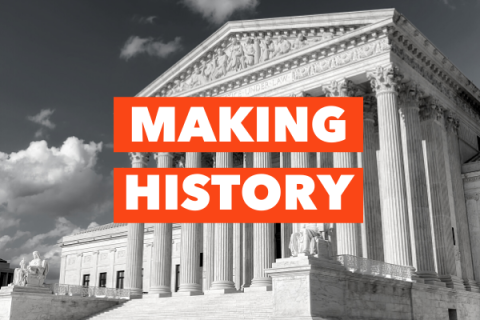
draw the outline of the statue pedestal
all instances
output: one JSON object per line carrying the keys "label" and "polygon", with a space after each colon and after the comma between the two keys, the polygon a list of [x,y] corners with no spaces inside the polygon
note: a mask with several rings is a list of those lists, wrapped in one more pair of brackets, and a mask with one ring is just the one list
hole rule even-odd
{"label": "statue pedestal", "polygon": [[17,286],[13,286],[1,287],[0,291],[0,295],[10,295],[14,293],[24,293],[43,294],[52,294],[52,290],[50,288],[46,287],[25,286]]}
{"label": "statue pedestal", "polygon": [[272,319],[324,319],[328,319],[337,317],[340,319],[344,313],[344,305],[343,305],[345,286],[345,277],[346,269],[336,261],[325,258],[319,258],[309,255],[300,255],[297,257],[278,259],[273,263],[272,268],[265,271],[273,280],[274,302],[274,311]]}

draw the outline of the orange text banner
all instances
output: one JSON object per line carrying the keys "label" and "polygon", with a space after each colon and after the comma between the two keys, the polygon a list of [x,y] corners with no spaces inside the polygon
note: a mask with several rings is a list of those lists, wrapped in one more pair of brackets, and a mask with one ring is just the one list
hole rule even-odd
{"label": "orange text banner", "polygon": [[224,98],[220,97],[174,97],[144,98],[119,97],[114,99],[114,152],[235,152],[239,150],[247,152],[363,152],[363,98],[285,97]]}
{"label": "orange text banner", "polygon": [[293,168],[284,169],[274,168],[261,169],[240,168],[114,168],[114,223],[121,223],[243,223],[273,223],[278,222],[307,223],[325,222],[332,223],[363,223],[363,168],[311,168],[307,169]]}

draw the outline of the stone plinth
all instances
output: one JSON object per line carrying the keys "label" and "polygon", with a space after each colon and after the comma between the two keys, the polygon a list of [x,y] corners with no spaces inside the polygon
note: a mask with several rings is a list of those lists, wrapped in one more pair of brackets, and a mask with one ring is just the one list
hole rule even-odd
{"label": "stone plinth", "polygon": [[75,320],[83,319],[124,302],[112,299],[54,295],[50,289],[46,287],[24,287],[15,286],[11,287],[2,287],[0,291],[0,320],[33,320],[44,319],[55,320],[70,319]]}

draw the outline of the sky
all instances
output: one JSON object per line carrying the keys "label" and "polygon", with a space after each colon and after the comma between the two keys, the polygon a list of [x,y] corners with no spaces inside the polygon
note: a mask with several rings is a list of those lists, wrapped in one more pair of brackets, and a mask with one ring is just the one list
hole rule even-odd
{"label": "sky", "polygon": [[391,8],[395,8],[404,15],[444,53],[467,77],[480,87],[480,0],[295,0],[68,0],[20,0],[1,2],[0,7],[0,221],[0,258],[8,260],[15,268],[23,256],[29,262],[34,249],[50,262],[49,282],[58,282],[61,249],[56,244],[63,236],[113,221],[112,188],[112,171],[114,167],[130,167],[127,154],[113,153],[113,96],[133,96],[228,21]]}

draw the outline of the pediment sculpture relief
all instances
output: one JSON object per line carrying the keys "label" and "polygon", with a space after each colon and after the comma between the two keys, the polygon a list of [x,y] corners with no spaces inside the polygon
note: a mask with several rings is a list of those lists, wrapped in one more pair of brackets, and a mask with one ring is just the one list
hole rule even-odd
{"label": "pediment sculpture relief", "polygon": [[[276,58],[293,51],[321,42],[329,40],[333,38],[344,34],[346,28],[320,28],[318,33],[314,30],[307,34],[306,30],[287,32],[281,35],[278,31],[276,35],[274,35],[268,31],[265,36],[263,32],[253,33],[250,36],[237,34],[210,52],[191,68],[188,68],[186,73],[182,74],[157,94],[159,96],[172,96],[182,92],[195,88],[224,77],[231,75],[259,64]],[[350,31],[355,30],[351,26]]]}
{"label": "pediment sculpture relief", "polygon": [[33,255],[34,259],[29,262],[28,266],[25,266],[25,261],[23,258],[20,263],[20,268],[16,268],[14,271],[14,277],[13,282],[8,286],[17,286],[40,287],[44,287],[44,281],[48,273],[49,269],[48,262],[41,259],[38,252],[34,250]]}

